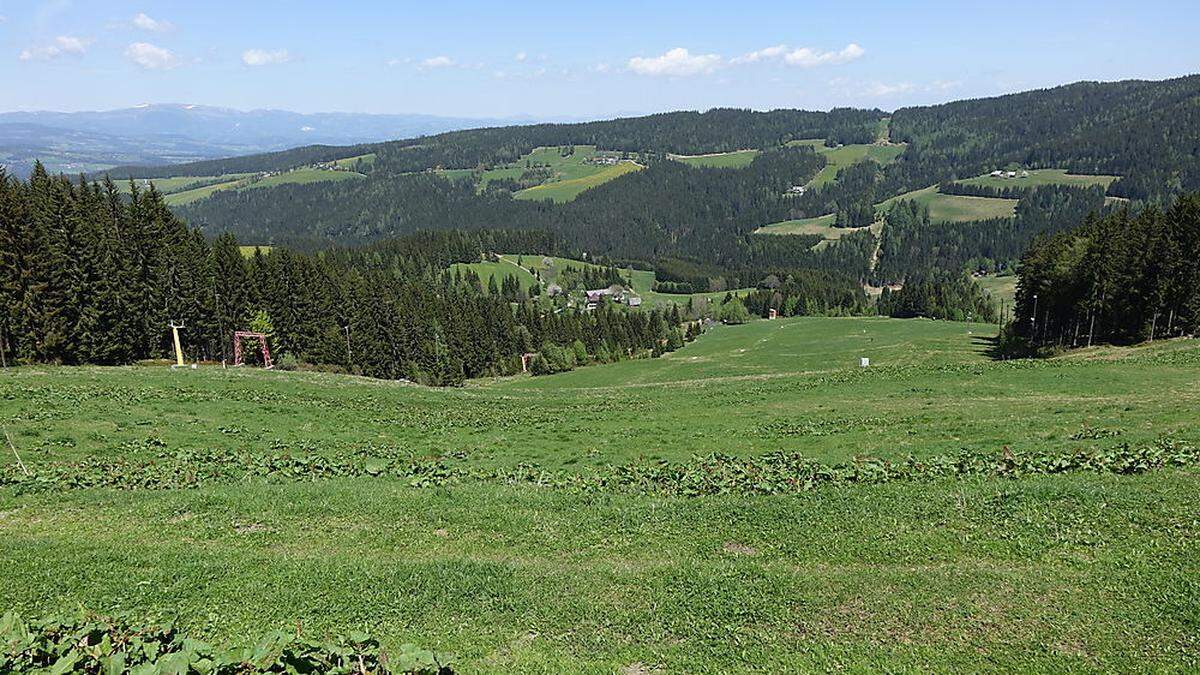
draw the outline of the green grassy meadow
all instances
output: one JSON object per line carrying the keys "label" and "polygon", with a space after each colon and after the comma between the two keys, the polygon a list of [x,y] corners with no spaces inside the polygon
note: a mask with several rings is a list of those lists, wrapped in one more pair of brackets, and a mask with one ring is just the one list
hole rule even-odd
{"label": "green grassy meadow", "polygon": [[929,208],[931,222],[965,222],[998,218],[1008,218],[1014,215],[1017,200],[953,195],[942,194],[935,185],[930,187],[906,193],[884,201],[877,205],[877,210],[886,211],[893,203],[903,200],[913,201]]}
{"label": "green grassy meadow", "polygon": [[518,266],[513,262],[503,259],[499,262],[456,263],[451,266],[451,272],[459,271],[464,272],[469,270],[478,275],[482,283],[486,286],[490,280],[494,279],[498,288],[505,277],[515,277],[522,288],[527,290],[538,283],[537,279],[524,267]]}
{"label": "green grassy meadow", "polygon": [[350,171],[306,168],[300,168],[267,177],[260,180],[248,181],[243,185],[239,186],[239,189],[253,189],[268,188],[288,184],[306,184],[318,182],[351,180],[363,178],[363,174]]}
{"label": "green grassy meadow", "polygon": [[758,150],[750,149],[729,152],[700,155],[672,155],[671,158],[697,168],[742,168],[749,165],[758,154]]}
{"label": "green grassy meadow", "polygon": [[[323,181],[332,181],[362,178],[363,175],[352,171],[308,168],[299,168],[261,179],[256,178],[257,174],[245,173],[195,177],[174,177],[158,179],[134,179],[141,188],[152,183],[164,196],[164,200],[168,205],[177,206],[189,204],[209,197],[217,191],[265,188],[286,184],[304,184]],[[352,166],[356,160],[361,159],[368,164],[373,163],[375,155],[366,155],[336,162],[343,166]],[[122,192],[129,192],[129,181],[116,182]]]}
{"label": "green grassy meadow", "polygon": [[[843,236],[865,228],[839,228],[834,226],[835,214],[828,214],[820,217],[789,220],[771,224],[758,229],[755,233],[783,235],[788,234],[811,235],[819,235],[823,237],[823,241],[835,241]],[[881,228],[881,222],[868,226],[877,233]]]}
{"label": "green grassy meadow", "polygon": [[581,177],[558,180],[518,191],[514,194],[514,198],[532,200],[549,200],[559,203],[564,203],[575,199],[578,195],[587,190],[629,173],[640,170],[640,166],[632,162],[625,161],[614,165],[602,167],[597,171]]}
{"label": "green grassy meadow", "polygon": [[[237,173],[218,176],[189,176],[149,179],[134,179],[133,182],[141,189],[146,189],[152,184],[162,195],[169,195],[219,183],[227,183],[246,178],[253,175],[249,173]],[[130,180],[114,180],[114,183],[122,193],[128,194],[130,190]]]}
{"label": "green grassy meadow", "polygon": [[[514,193],[515,198],[537,200],[548,199],[560,203],[572,200],[584,191],[642,167],[626,160],[614,165],[600,165],[588,161],[600,156],[614,156],[613,153],[598,151],[595,146],[576,145],[572,154],[564,156],[559,146],[537,148],[510,165],[496,167],[481,173],[478,188],[483,191],[492,180],[507,179],[518,180],[528,168],[547,168],[552,176],[543,184]],[[452,174],[463,170],[448,170],[441,172],[449,177],[466,177]]]}
{"label": "green grassy meadow", "polygon": [[1018,276],[1010,274],[1001,276],[991,274],[974,279],[982,289],[990,295],[997,301],[1005,303],[1009,307],[1013,306],[1015,302],[1016,285]]}
{"label": "green grassy meadow", "polygon": [[837,172],[846,167],[869,158],[883,165],[891,163],[905,151],[906,145],[860,144],[852,144],[831,148],[824,146],[824,139],[807,139],[800,141],[794,141],[795,145],[809,145],[817,152],[825,156],[827,164],[808,185],[812,187],[818,187],[836,180]]}
{"label": "green grassy meadow", "polygon": [[1001,189],[1008,188],[1027,188],[1048,185],[1065,185],[1079,187],[1084,187],[1096,185],[1106,188],[1119,177],[1108,175],[1087,175],[1071,174],[1062,169],[1027,169],[1028,176],[1011,178],[995,177],[985,174],[974,178],[958,181],[962,184]]}
{"label": "green grassy meadow", "polygon": [[[273,629],[321,635],[367,629],[388,647],[411,641],[447,655],[464,672],[984,671],[1186,670],[1200,665],[1200,539],[1195,504],[1200,468],[1185,465],[1136,475],[1101,473],[929,479],[822,487],[792,494],[679,496],[620,489],[584,490],[519,481],[477,479],[430,486],[386,475],[335,478],[277,475],[175,489],[0,487],[0,604],[31,614],[79,604],[107,612],[173,615],[197,637],[237,642]],[[164,367],[21,367],[0,374],[0,417],[29,469],[47,477],[86,461],[152,462],[160,452],[313,453],[321,456],[438,458],[448,466],[525,471],[532,467],[578,475],[717,453],[748,459],[783,450],[832,464],[860,457],[940,457],[962,452],[1068,453],[1153,443],[1163,434],[1194,444],[1200,387],[1200,342],[1179,339],[1129,348],[1099,347],[1044,361],[993,361],[986,355],[995,326],[922,320],[802,317],[716,328],[664,358],[622,362],[539,378],[517,376],[445,390],[341,375],[204,367],[176,372]],[[6,456],[3,476],[20,473]]]}

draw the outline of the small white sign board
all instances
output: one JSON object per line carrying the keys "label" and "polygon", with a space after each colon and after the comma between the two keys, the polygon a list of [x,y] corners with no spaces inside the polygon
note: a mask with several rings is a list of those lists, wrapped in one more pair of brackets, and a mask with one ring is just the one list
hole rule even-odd
{"label": "small white sign board", "polygon": [[867,357],[860,357],[860,367],[864,368],[869,367],[870,363],[870,359]]}

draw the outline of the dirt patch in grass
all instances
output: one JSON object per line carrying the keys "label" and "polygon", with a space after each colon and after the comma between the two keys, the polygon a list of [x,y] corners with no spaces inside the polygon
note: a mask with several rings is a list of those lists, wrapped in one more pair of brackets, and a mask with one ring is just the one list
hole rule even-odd
{"label": "dirt patch in grass", "polygon": [[742,556],[755,556],[758,554],[758,550],[752,547],[733,541],[724,543],[723,551],[730,554]]}

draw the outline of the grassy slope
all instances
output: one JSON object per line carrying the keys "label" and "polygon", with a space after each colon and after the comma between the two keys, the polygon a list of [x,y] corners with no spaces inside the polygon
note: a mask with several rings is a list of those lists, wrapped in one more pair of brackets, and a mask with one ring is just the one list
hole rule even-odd
{"label": "grassy slope", "polygon": [[997,301],[1002,301],[1011,307],[1014,303],[1015,299],[1017,276],[1012,274],[1003,276],[989,275],[975,279],[976,282]]}
{"label": "grassy slope", "polygon": [[305,168],[286,172],[265,178],[261,180],[248,182],[238,189],[251,189],[268,188],[286,184],[306,184],[318,182],[350,180],[364,178],[363,174],[350,171]]}
{"label": "grassy slope", "polygon": [[165,195],[164,200],[168,205],[176,206],[188,204],[208,197],[219,190],[237,189],[245,184],[246,180],[241,178],[231,180]]}
{"label": "grassy slope", "polygon": [[834,148],[825,147],[823,139],[809,139],[795,142],[796,144],[809,145],[820,154],[825,156],[827,164],[808,185],[812,187],[818,187],[835,180],[838,171],[845,167],[863,160],[869,158],[885,165],[892,162],[904,152],[906,146],[900,145],[853,144]]}
{"label": "grassy slope", "polygon": [[[678,671],[858,669],[869,670],[1117,670],[1194,665],[1200,588],[1194,573],[1200,550],[1194,503],[1200,472],[1182,469],[1131,477],[1091,474],[830,488],[797,496],[672,498],[477,484],[423,490],[389,479],[254,483],[162,492],[86,491],[20,494],[0,488],[0,603],[30,611],[80,603],[109,611],[174,612],[202,637],[233,639],[301,623],[310,635],[369,628],[389,644],[412,641],[452,653],[467,670],[611,671],[637,663]],[[1154,354],[1196,354],[1194,341],[1129,350],[1105,349],[1041,364],[988,362],[975,337],[988,326],[884,319],[795,319],[720,328],[667,359],[595,367],[544,379],[518,378],[462,390],[436,390],[336,376],[210,368],[179,373],[162,368],[25,368],[0,378],[0,413],[30,465],[65,456],[147,454],[138,441],[156,435],[170,447],[232,447],[264,452],[271,442],[342,452],[369,443],[396,443],[420,455],[453,453],[475,464],[533,463],[564,467],[715,451],[744,454],[793,449],[820,458],[953,452],[957,447],[1065,450],[1147,440],[1162,432],[1195,433],[1196,363],[1154,359]],[[1120,434],[1112,438],[1071,440],[1083,425]],[[862,353],[879,365],[864,372],[853,365]],[[782,422],[802,431],[778,434]]]}
{"label": "grassy slope", "polygon": [[636,164],[624,163],[609,166],[589,163],[585,160],[606,154],[596,150],[595,146],[577,145],[573,154],[563,157],[558,146],[537,148],[511,165],[491,169],[482,173],[479,184],[480,189],[484,188],[494,179],[519,179],[527,169],[527,165],[548,168],[553,174],[552,178],[542,185],[516,192],[515,197],[523,199],[551,199],[558,202],[570,201],[583,191],[640,168]]}
{"label": "grassy slope", "polygon": [[884,201],[877,205],[877,210],[884,211],[897,201],[904,200],[914,201],[929,208],[931,220],[935,222],[966,222],[970,221],[1012,217],[1017,203],[1016,199],[1002,199],[940,194],[936,185],[930,187],[906,193]]}
{"label": "grassy slope", "polygon": [[217,191],[233,189],[237,190],[267,188],[285,184],[305,184],[326,181],[338,181],[365,177],[355,172],[323,169],[302,168],[286,172],[258,180],[242,175],[232,180],[167,194],[163,200],[170,205],[185,205],[208,197]]}
{"label": "grassy slope", "polygon": [[[226,183],[248,177],[254,174],[244,173],[240,174],[228,174],[220,176],[188,177],[179,177],[155,179],[134,179],[138,186],[144,189],[151,184],[161,193],[165,195],[182,192],[209,184],[216,183]],[[129,193],[130,181],[126,180],[114,181],[121,193]]]}
{"label": "grassy slope", "polygon": [[550,200],[560,203],[571,201],[584,191],[592,188],[631,172],[640,170],[640,166],[632,162],[622,162],[615,165],[602,167],[600,170],[582,177],[554,181],[516,192],[513,198],[531,200]]}
{"label": "grassy slope", "polygon": [[501,262],[457,263],[451,266],[451,271],[469,270],[477,274],[485,287],[490,279],[494,279],[498,288],[505,277],[515,277],[522,288],[527,290],[537,283],[537,279],[526,269],[511,262],[501,260]]}
{"label": "grassy slope", "polygon": [[1087,186],[1098,185],[1106,188],[1119,177],[1104,175],[1086,175],[1070,174],[1064,169],[1036,169],[1028,171],[1028,177],[1006,178],[994,178],[987,174],[958,182],[962,184],[990,187],[1001,189],[1006,188],[1026,188],[1047,185]]}
{"label": "grassy slope", "polygon": [[257,249],[260,250],[264,255],[268,253],[272,250],[273,246],[255,245],[245,245],[239,246],[239,250],[244,257],[249,258],[253,257]]}
{"label": "grassy slope", "polygon": [[758,154],[758,150],[751,149],[728,152],[700,155],[672,155],[671,158],[695,167],[710,168],[741,168],[749,165]]}

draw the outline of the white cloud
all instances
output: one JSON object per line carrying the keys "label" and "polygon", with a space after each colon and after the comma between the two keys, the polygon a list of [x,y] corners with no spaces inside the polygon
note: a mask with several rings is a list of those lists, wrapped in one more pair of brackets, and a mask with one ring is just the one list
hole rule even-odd
{"label": "white cloud", "polygon": [[784,61],[789,64],[804,67],[813,67],[823,65],[840,65],[860,58],[865,54],[865,50],[856,43],[850,43],[841,50],[821,52],[807,47],[798,48],[785,54]]}
{"label": "white cloud", "polygon": [[787,64],[806,68],[824,65],[837,65],[847,63],[862,57],[865,53],[864,49],[856,43],[850,43],[841,50],[833,51],[821,51],[808,47],[794,48],[781,44],[748,53],[730,60],[732,64],[745,64],[774,61],[782,61]]}
{"label": "white cloud", "polygon": [[690,76],[711,73],[723,64],[723,60],[721,56],[714,54],[691,54],[687,48],[677,47],[655,57],[634,57],[629,59],[627,66],[632,72],[643,75],[656,76]]}
{"label": "white cloud", "polygon": [[137,42],[129,45],[125,52],[125,56],[144,69],[155,70],[165,70],[173,68],[180,64],[177,56],[167,49],[146,42]]}
{"label": "white cloud", "polygon": [[514,59],[519,62],[523,62],[527,60],[528,54],[524,51],[519,51],[514,55]]}
{"label": "white cloud", "polygon": [[271,50],[267,50],[255,48],[244,51],[242,55],[242,60],[245,65],[253,67],[286,63],[293,59],[287,49]]}
{"label": "white cloud", "polygon": [[0,15],[0,23],[4,23],[7,21],[7,17],[3,15]]}
{"label": "white cloud", "polygon": [[424,59],[420,65],[424,68],[443,68],[452,67],[456,65],[455,61],[449,57],[444,55],[440,55]]}
{"label": "white cloud", "polygon": [[789,48],[785,45],[777,45],[752,52],[746,54],[740,57],[733,58],[731,62],[736,64],[745,63],[755,63],[760,61],[773,60],[783,56]]}
{"label": "white cloud", "polygon": [[32,61],[39,60],[44,61],[56,59],[65,56],[82,56],[92,40],[69,36],[57,36],[52,44],[24,49],[19,55],[19,61]]}
{"label": "white cloud", "polygon": [[133,17],[132,22],[134,26],[140,29],[153,32],[167,32],[173,30],[174,26],[171,22],[163,20],[156,20],[144,13],[139,13]]}
{"label": "white cloud", "polygon": [[598,63],[589,67],[589,71],[596,73],[607,73],[612,69],[608,63]]}

